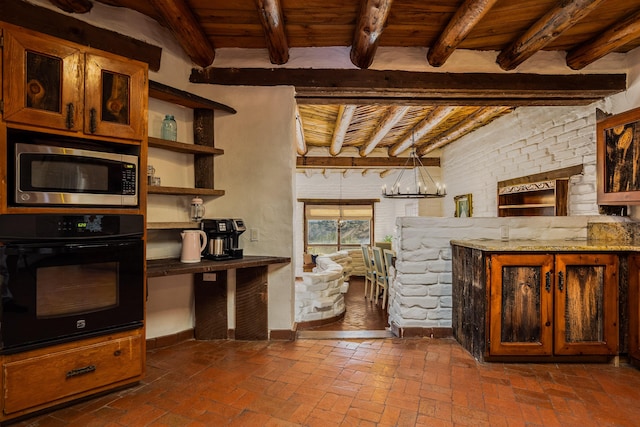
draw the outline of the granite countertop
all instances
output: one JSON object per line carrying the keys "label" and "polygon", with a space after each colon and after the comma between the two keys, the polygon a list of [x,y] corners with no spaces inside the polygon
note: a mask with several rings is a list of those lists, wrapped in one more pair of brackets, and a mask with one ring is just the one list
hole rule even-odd
{"label": "granite countertop", "polygon": [[625,252],[640,251],[640,246],[624,242],[597,240],[509,240],[506,241],[486,239],[473,239],[469,240],[453,240],[449,243],[453,245],[493,252],[576,252],[580,251],[587,252]]}

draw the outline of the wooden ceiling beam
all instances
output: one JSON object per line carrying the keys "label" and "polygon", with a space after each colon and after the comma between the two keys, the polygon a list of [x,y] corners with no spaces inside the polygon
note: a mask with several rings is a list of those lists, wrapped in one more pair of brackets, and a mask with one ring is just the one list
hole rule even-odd
{"label": "wooden ceiling beam", "polygon": [[[411,164],[407,165],[407,158],[371,157],[334,157],[309,156],[305,157],[297,157],[297,167],[302,168],[330,169],[361,168],[367,169],[374,168],[394,169],[403,168],[413,168]],[[420,158],[424,166],[440,167],[440,159],[437,157]]]}
{"label": "wooden ceiling beam", "polygon": [[441,34],[435,44],[429,48],[427,55],[427,59],[430,65],[437,67],[442,66],[458,46],[498,0],[466,0],[457,10],[445,29]]}
{"label": "wooden ceiling beam", "polygon": [[281,65],[289,61],[289,47],[286,35],[284,29],[284,16],[280,0],[255,0],[261,24],[264,31],[271,63]]}
{"label": "wooden ceiling beam", "polygon": [[215,53],[214,49],[194,15],[189,5],[186,0],[149,0],[149,2],[166,23],[170,31],[186,53],[194,63],[201,67],[206,67],[212,64],[215,57]]}
{"label": "wooden ceiling beam", "polygon": [[640,37],[640,9],[633,14],[621,22],[613,25],[598,36],[570,50],[567,55],[566,60],[567,65],[571,68],[577,70],[581,69],[610,53],[616,49]]}
{"label": "wooden ceiling beam", "polygon": [[390,106],[375,127],[369,139],[362,147],[358,153],[362,156],[366,156],[372,152],[379,143],[389,132],[404,116],[410,108],[409,106]]}
{"label": "wooden ceiling beam", "polygon": [[457,125],[452,127],[446,132],[439,135],[436,140],[422,145],[416,152],[421,157],[438,148],[440,148],[452,142],[479,127],[487,124],[495,118],[511,109],[510,107],[489,107],[479,110]]}
{"label": "wooden ceiling beam", "polygon": [[92,9],[93,5],[92,1],[86,0],[49,0],[50,3],[64,11],[68,13],[78,13],[82,14],[87,13]]}
{"label": "wooden ceiling beam", "polygon": [[446,106],[440,106],[435,108],[432,112],[419,123],[407,134],[403,140],[395,144],[389,149],[388,154],[395,157],[412,146],[416,140],[420,140],[425,135],[434,128],[455,111],[456,107]]}
{"label": "wooden ceiling beam", "polygon": [[548,12],[533,25],[521,36],[511,43],[511,45],[500,53],[497,58],[497,62],[503,70],[512,70],[536,53],[549,43],[557,38],[566,30],[579,21],[604,2],[606,0],[564,0],[557,2],[556,6]]}
{"label": "wooden ceiling beam", "polygon": [[351,104],[349,105],[340,105],[336,123],[332,137],[330,148],[330,155],[335,156],[341,152],[347,130],[351,122],[354,113],[356,109],[356,105]]}
{"label": "wooden ceiling beam", "polygon": [[361,0],[361,6],[356,26],[354,32],[353,40],[350,55],[351,62],[358,67],[362,69],[368,68],[372,63],[379,43],[379,39],[382,33],[388,17],[393,0]]}
{"label": "wooden ceiling beam", "polygon": [[390,70],[259,68],[222,68],[210,67],[205,69],[193,69],[190,78],[190,82],[226,85],[267,86],[287,85],[296,87],[296,97],[300,103],[335,103],[340,102],[356,104],[379,102],[390,104],[416,105],[428,103],[435,105],[574,105],[586,105],[603,98],[626,90],[626,74],[586,74],[554,75],[519,73],[436,73]]}
{"label": "wooden ceiling beam", "polygon": [[297,105],[296,107],[296,135],[297,153],[300,155],[305,155],[307,152],[307,147],[305,139],[304,134],[303,126],[300,114]]}

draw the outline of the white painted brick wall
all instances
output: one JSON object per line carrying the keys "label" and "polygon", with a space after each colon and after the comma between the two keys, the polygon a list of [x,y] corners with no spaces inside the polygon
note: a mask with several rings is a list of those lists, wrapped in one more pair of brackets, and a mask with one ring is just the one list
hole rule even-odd
{"label": "white painted brick wall", "polygon": [[469,239],[500,239],[500,228],[505,225],[509,227],[509,237],[513,239],[526,239],[543,241],[553,239],[572,239],[585,240],[587,236],[587,224],[591,221],[607,221],[604,217],[582,215],[575,217],[454,218],[405,217],[397,219],[398,236],[395,243],[396,253],[395,275],[390,288],[389,311],[389,320],[400,328],[413,327],[451,327],[452,313],[452,262],[450,241]]}
{"label": "white painted brick wall", "polygon": [[[471,193],[473,197],[473,217],[495,217],[497,213],[497,182],[580,164],[584,165],[585,174],[571,181],[569,192],[570,215],[598,215],[595,190],[596,177],[595,170],[596,155],[595,130],[595,105],[581,107],[522,107],[470,135],[443,149],[442,158],[442,168],[449,195],[445,200],[445,206],[454,206],[453,196]],[[444,209],[444,216],[453,216],[453,209]]]}

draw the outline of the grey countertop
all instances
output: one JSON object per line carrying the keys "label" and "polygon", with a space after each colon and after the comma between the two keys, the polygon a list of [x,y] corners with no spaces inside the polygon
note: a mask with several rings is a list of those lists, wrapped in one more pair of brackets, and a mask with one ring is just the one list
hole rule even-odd
{"label": "grey countertop", "polygon": [[599,240],[595,241],[581,240],[507,240],[474,239],[470,240],[452,240],[450,244],[454,245],[492,252],[580,252],[627,252],[640,251],[640,246],[624,242],[608,241]]}

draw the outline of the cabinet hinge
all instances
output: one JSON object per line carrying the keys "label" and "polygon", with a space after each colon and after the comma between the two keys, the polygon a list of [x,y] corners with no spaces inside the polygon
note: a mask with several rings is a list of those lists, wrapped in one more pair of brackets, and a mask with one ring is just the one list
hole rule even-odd
{"label": "cabinet hinge", "polygon": [[2,35],[0,35],[0,48],[3,48],[4,46],[4,36]]}
{"label": "cabinet hinge", "polygon": [[4,100],[2,99],[0,99],[0,114],[4,114]]}

